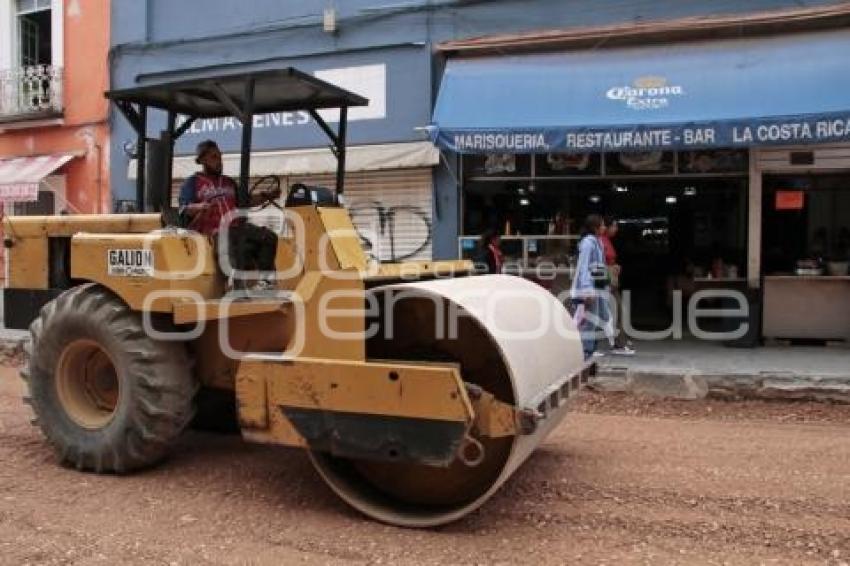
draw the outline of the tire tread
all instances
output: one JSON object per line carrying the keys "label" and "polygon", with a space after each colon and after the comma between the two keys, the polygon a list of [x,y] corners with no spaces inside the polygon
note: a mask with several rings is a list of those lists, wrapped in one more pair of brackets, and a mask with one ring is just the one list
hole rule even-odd
{"label": "tire tread", "polygon": [[[164,457],[195,414],[194,397],[199,386],[193,376],[187,350],[183,343],[155,341],[144,332],[140,314],[131,310],[117,296],[97,284],[86,284],[69,290],[45,305],[30,327],[31,340],[25,346],[26,364],[20,375],[29,385],[28,399],[35,413],[37,423],[64,463],[82,470],[120,473],[150,466]],[[121,396],[121,403],[112,421],[99,430],[95,441],[84,437],[92,432],[75,425],[69,428],[70,418],[54,414],[62,411],[57,395],[52,403],[45,392],[53,382],[53,375],[58,359],[58,355],[67,339],[69,321],[90,328],[102,327],[120,351],[117,355],[112,349],[113,360],[122,376],[122,387],[131,387],[131,396]]]}

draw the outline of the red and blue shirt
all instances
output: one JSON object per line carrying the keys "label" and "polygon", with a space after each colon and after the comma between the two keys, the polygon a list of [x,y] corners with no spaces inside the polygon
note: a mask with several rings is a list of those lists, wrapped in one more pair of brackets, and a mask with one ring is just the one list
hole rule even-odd
{"label": "red and blue shirt", "polygon": [[180,213],[184,214],[185,209],[189,204],[198,203],[208,203],[212,205],[205,211],[199,212],[193,217],[187,215],[189,228],[207,235],[214,235],[219,231],[222,221],[229,224],[232,220],[232,212],[237,206],[237,190],[234,180],[224,175],[209,175],[202,173],[197,173],[186,179],[181,188],[179,198]]}

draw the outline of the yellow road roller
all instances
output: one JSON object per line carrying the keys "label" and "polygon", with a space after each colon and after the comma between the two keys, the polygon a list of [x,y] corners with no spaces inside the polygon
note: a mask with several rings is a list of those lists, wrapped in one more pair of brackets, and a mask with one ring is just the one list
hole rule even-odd
{"label": "yellow road roller", "polygon": [[[427,527],[454,521],[480,506],[506,481],[566,414],[569,399],[582,388],[593,368],[584,361],[576,327],[561,302],[541,287],[516,276],[476,274],[468,261],[382,263],[370,258],[343,202],[348,108],[368,104],[364,98],[291,68],[209,76],[106,93],[137,132],[137,211],[125,214],[6,218],[4,222],[9,274],[4,303],[6,326],[31,329],[23,372],[35,420],[63,462],[86,472],[125,473],[160,462],[199,410],[208,422],[225,421],[231,413],[246,441],[304,448],[325,482],[347,503],[373,519],[400,526]],[[236,218],[249,223],[252,195],[277,216],[274,286],[259,290],[248,284],[259,275],[230,265],[226,239],[211,237],[190,227],[171,205],[173,144],[196,120],[228,116],[243,124]],[[328,137],[338,165],[335,188],[289,186],[284,201],[278,177],[260,179],[271,191],[249,185],[253,115],[283,111],[305,111]],[[230,403],[203,405],[200,398],[211,391],[223,395]],[[335,128],[322,118],[328,109],[339,113]],[[154,120],[164,128],[155,139],[148,134]]]}

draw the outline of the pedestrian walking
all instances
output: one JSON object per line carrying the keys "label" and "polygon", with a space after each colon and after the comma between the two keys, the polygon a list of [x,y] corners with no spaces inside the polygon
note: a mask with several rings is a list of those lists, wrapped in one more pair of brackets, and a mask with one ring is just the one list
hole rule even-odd
{"label": "pedestrian walking", "polygon": [[605,231],[599,238],[602,245],[609,278],[609,292],[605,330],[606,336],[608,340],[611,354],[618,355],[635,355],[635,350],[630,343],[624,331],[622,321],[621,265],[619,264],[617,252],[613,242],[619,232],[619,225],[616,219],[607,215],[604,219]]}
{"label": "pedestrian walking", "polygon": [[607,309],[603,301],[608,277],[603,248],[599,238],[604,232],[604,222],[598,214],[592,214],[587,217],[582,230],[578,247],[579,253],[571,290],[572,301],[578,322],[578,329],[581,337],[585,360],[596,354],[598,336],[603,328]]}

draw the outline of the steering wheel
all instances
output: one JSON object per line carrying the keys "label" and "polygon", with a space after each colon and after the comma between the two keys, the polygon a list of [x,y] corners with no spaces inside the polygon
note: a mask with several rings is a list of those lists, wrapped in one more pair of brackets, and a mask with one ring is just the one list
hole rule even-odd
{"label": "steering wheel", "polygon": [[262,193],[266,193],[265,200],[259,206],[257,210],[262,210],[270,205],[283,209],[275,200],[281,196],[281,181],[279,177],[275,175],[267,175],[258,179],[253,183],[248,192],[249,200],[253,202],[253,197],[257,194]]}

